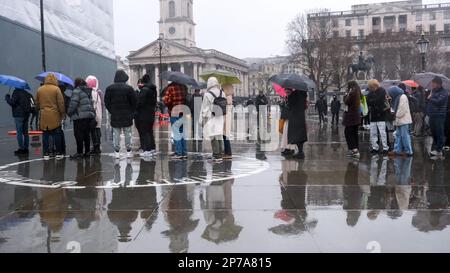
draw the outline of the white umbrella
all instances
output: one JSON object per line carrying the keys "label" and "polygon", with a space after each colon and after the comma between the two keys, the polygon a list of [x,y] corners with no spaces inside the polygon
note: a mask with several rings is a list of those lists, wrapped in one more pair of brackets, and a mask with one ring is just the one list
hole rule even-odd
{"label": "white umbrella", "polygon": [[443,88],[449,90],[450,90],[450,79],[445,76],[445,75],[433,73],[432,72],[428,72],[424,73],[416,74],[413,78],[413,80],[426,89],[432,90],[432,81],[435,77],[439,77],[442,79],[443,83]]}

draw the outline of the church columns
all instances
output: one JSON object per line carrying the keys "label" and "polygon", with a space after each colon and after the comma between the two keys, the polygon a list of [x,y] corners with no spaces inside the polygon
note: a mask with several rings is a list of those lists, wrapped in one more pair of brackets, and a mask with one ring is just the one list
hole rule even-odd
{"label": "church columns", "polygon": [[166,71],[172,71],[172,67],[171,64],[167,64],[168,70]]}
{"label": "church columns", "polygon": [[193,65],[193,76],[196,81],[198,81],[199,77],[197,76],[199,76],[198,71],[198,65],[199,64],[195,63]]}
{"label": "church columns", "polygon": [[181,73],[185,73],[185,63],[180,63],[180,71]]}
{"label": "church columns", "polygon": [[137,82],[139,78],[139,66],[131,66],[130,69],[130,79],[129,84],[134,87],[137,87]]}
{"label": "church columns", "polygon": [[155,84],[157,88],[158,91],[158,93],[161,88],[160,83],[160,77],[159,66],[157,65],[155,65]]}

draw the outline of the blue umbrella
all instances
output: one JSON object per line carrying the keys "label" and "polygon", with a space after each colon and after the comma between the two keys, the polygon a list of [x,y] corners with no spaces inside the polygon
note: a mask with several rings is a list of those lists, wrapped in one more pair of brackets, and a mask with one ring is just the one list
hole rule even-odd
{"label": "blue umbrella", "polygon": [[38,81],[44,82],[44,81],[48,74],[54,74],[57,79],[60,85],[61,84],[65,84],[69,86],[69,87],[73,89],[75,85],[73,80],[67,76],[61,73],[53,72],[44,72],[40,74],[34,79],[40,80]]}
{"label": "blue umbrella", "polygon": [[0,75],[0,84],[7,86],[11,88],[21,89],[26,90],[30,90],[30,87],[27,82],[19,78],[13,76],[5,75]]}

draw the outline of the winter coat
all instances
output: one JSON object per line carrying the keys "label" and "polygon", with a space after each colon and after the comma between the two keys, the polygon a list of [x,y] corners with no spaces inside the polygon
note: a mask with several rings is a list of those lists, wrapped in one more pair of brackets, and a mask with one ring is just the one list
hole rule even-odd
{"label": "winter coat", "polygon": [[40,111],[40,128],[44,131],[53,130],[61,127],[61,123],[65,117],[65,111],[64,98],[60,89],[58,86],[58,79],[52,74],[48,74],[44,81],[44,85],[38,89],[35,102],[36,102],[36,106]]}
{"label": "winter coat", "polygon": [[341,103],[340,101],[336,99],[331,102],[331,112],[334,114],[339,113],[341,109]]}
{"label": "winter coat", "polygon": [[68,111],[67,110],[67,114],[73,121],[77,120],[86,119],[93,119],[96,117],[92,101],[92,90],[85,86],[81,86],[73,90]]}
{"label": "winter coat", "polygon": [[26,91],[24,90],[16,90],[18,89],[14,90],[12,96],[7,95],[5,98],[6,102],[12,107],[12,114],[14,118],[28,118],[30,114],[31,108],[31,103],[32,95]]}
{"label": "winter coat", "polygon": [[288,135],[288,144],[296,144],[303,143],[308,141],[306,121],[307,97],[307,93],[302,91],[296,91],[288,96],[288,118],[289,122]]}
{"label": "winter coat", "polygon": [[347,110],[344,114],[343,121],[343,125],[347,127],[353,126],[361,124],[361,94],[354,90],[352,90],[345,96],[344,101],[345,105],[349,108]]}
{"label": "winter coat", "polygon": [[136,95],[134,90],[131,86],[127,84],[129,78],[127,74],[122,70],[118,70],[115,76],[114,83],[107,88],[105,92],[105,105],[107,109],[111,115],[111,126],[114,128],[124,128],[129,127],[133,125],[133,120],[137,105],[137,100]]}
{"label": "winter coat", "polygon": [[400,96],[398,108],[396,114],[396,118],[394,122],[394,126],[401,126],[405,125],[412,124],[412,119],[410,110],[409,103],[407,96],[404,94]]}
{"label": "winter coat", "polygon": [[326,113],[328,110],[327,101],[324,99],[319,99],[316,103],[315,107],[318,112],[321,113]]}
{"label": "winter coat", "polygon": [[103,119],[104,108],[104,96],[103,92],[99,89],[99,83],[98,79],[94,76],[88,76],[86,80],[87,84],[88,87],[92,89],[92,101],[94,109],[96,116],[97,128],[101,128]]}
{"label": "winter coat", "polygon": [[[416,100],[416,108],[415,110],[420,113],[425,113],[426,110],[425,93],[423,90],[416,90],[413,96]],[[413,112],[414,114],[414,111]]]}
{"label": "winter coat", "polygon": [[427,115],[431,118],[446,118],[447,113],[448,93],[445,89],[442,88],[437,90],[433,90],[432,93],[431,97],[428,101],[427,111]]}
{"label": "winter coat", "polygon": [[368,108],[369,106],[370,120],[372,122],[385,122],[386,120],[386,96],[387,96],[386,92],[383,88],[379,87],[376,91],[370,91],[368,95],[366,96],[367,100]]}
{"label": "winter coat", "polygon": [[221,91],[219,87],[219,83],[216,78],[212,77],[208,80],[207,87],[207,91],[204,95],[201,111],[201,115],[199,119],[199,123],[204,125],[203,130],[205,138],[210,138],[214,137],[223,136],[224,132],[224,115],[213,115],[214,109],[214,103],[215,97],[209,92],[211,92],[217,97],[225,97],[225,93]]}
{"label": "winter coat", "polygon": [[137,91],[137,102],[138,100],[137,107],[136,120],[150,122],[154,121],[155,117],[155,112],[157,101],[157,92],[155,84],[147,84]]}

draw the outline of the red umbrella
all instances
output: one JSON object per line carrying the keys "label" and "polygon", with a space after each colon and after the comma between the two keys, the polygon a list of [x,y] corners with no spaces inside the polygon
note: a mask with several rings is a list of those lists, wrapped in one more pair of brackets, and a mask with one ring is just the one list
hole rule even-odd
{"label": "red umbrella", "polygon": [[273,86],[277,94],[278,94],[282,97],[286,97],[287,96],[286,91],[286,90],[279,85],[275,83],[273,83]]}
{"label": "red umbrella", "polygon": [[407,80],[402,82],[404,83],[404,84],[412,88],[418,88],[419,86],[417,83],[412,80]]}

